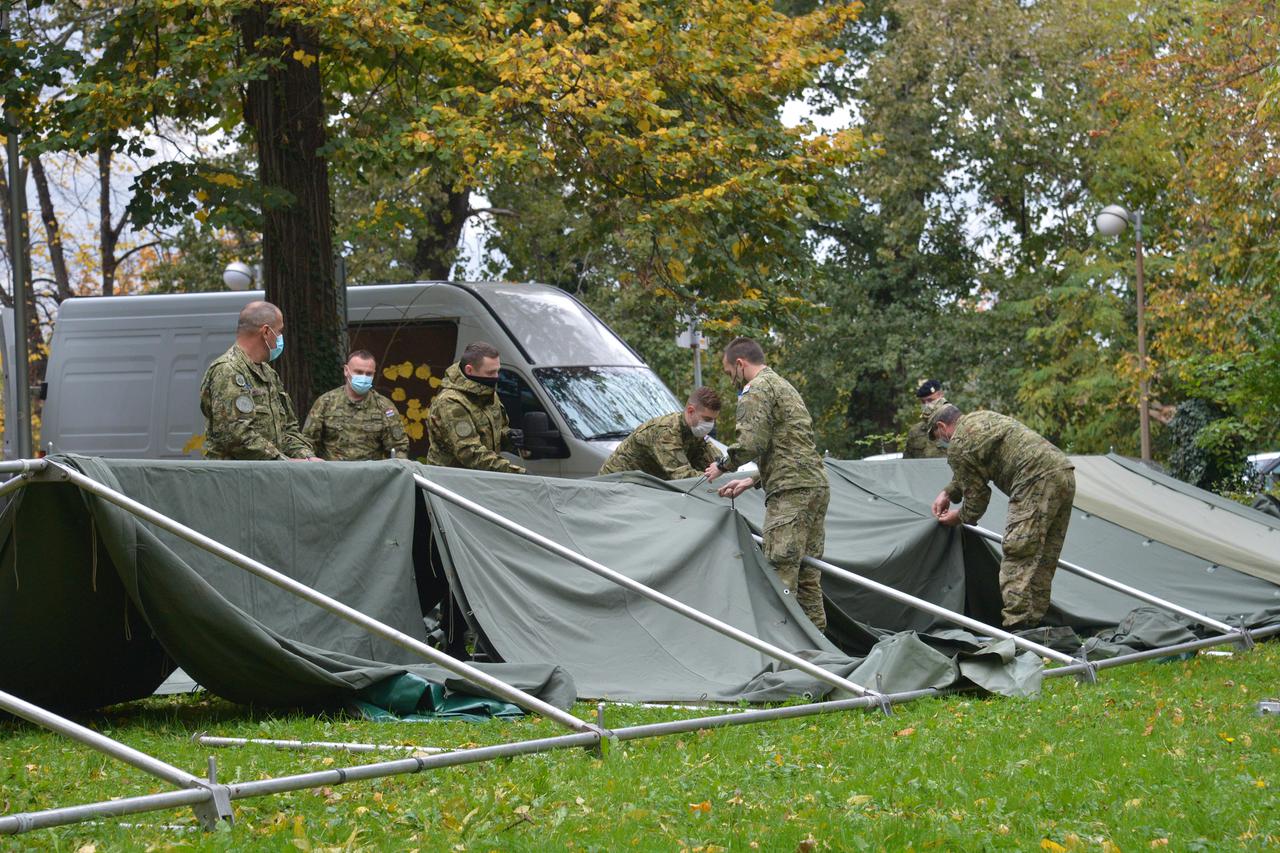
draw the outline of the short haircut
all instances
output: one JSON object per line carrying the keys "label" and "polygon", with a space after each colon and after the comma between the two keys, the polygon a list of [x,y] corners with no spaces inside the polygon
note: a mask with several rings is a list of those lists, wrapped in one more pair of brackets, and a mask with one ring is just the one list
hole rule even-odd
{"label": "short haircut", "polygon": [[365,359],[374,361],[376,365],[376,359],[372,353],[365,349],[351,351],[347,358],[347,363],[356,358]]}
{"label": "short haircut", "polygon": [[938,424],[953,424],[961,417],[962,413],[960,409],[954,405],[948,403],[944,405],[930,417],[928,425],[928,434],[931,438]]}
{"label": "short haircut", "polygon": [[493,345],[482,341],[476,341],[468,344],[463,351],[459,361],[459,365],[477,368],[485,358],[500,358],[500,353]]}
{"label": "short haircut", "polygon": [[738,337],[729,343],[724,352],[724,359],[730,363],[742,359],[751,364],[763,364],[765,360],[763,348],[754,340],[746,337]]}
{"label": "short haircut", "polygon": [[719,412],[722,407],[722,402],[720,397],[714,389],[706,386],[702,386],[695,389],[690,395],[687,401],[689,405],[693,405],[714,412]]}
{"label": "short haircut", "polygon": [[253,332],[264,325],[275,325],[283,316],[279,308],[270,302],[262,301],[255,301],[246,305],[240,312],[237,327],[237,334],[244,334]]}

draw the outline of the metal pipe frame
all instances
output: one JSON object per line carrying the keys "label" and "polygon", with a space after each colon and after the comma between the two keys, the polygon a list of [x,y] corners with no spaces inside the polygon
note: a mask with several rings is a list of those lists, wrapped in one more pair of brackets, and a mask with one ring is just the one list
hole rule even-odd
{"label": "metal pipe frame", "polygon": [[45,474],[68,480],[83,490],[103,499],[151,523],[208,552],[340,617],[417,654],[490,693],[532,712],[546,717],[574,731],[595,731],[593,725],[448,655],[355,609],[319,592],[104,485],[64,465],[51,462]]}
{"label": "metal pipe frame", "polygon": [[[1100,670],[1148,660],[1162,658],[1221,645],[1234,644],[1239,642],[1239,637],[1234,635],[1219,635],[1164,647],[1125,654],[1086,663],[1078,663],[1045,671],[1044,677],[1048,678],[1083,673],[1088,665]],[[1250,632],[1253,638],[1262,639],[1280,634],[1280,625],[1272,625]]]}
{"label": "metal pipe frame", "polygon": [[[892,587],[862,576],[817,558],[807,556],[803,558],[804,563],[829,575],[849,581],[899,602],[947,620],[963,627],[1002,639],[1010,640],[1018,647],[1063,664],[1076,664],[1078,659],[1064,653],[961,614]],[[759,544],[764,544],[761,536],[753,534],[753,539]]]}
{"label": "metal pipe frame", "polygon": [[[1239,639],[1247,639],[1248,633],[1243,629],[1238,629],[1230,625],[1100,574],[1060,558],[1057,565],[1071,573],[1143,601],[1174,612],[1193,620],[1197,623],[1235,636]],[[990,541],[1003,545],[1003,537],[999,534],[976,525],[967,524],[963,527]]]}
{"label": "metal pipe frame", "polygon": [[[775,659],[786,663],[830,685],[854,695],[883,698],[881,694],[850,681],[690,606],[681,602],[506,518],[416,473],[415,481],[425,490],[476,515],[593,573],[674,611],[727,637]],[[888,703],[880,702],[881,706],[888,711]]]}
{"label": "metal pipe frame", "polygon": [[438,754],[448,751],[440,747],[405,745],[392,744],[388,745],[376,744],[256,738],[244,738],[211,736],[203,733],[199,733],[192,738],[193,742],[206,746],[219,747],[235,747],[249,745],[261,745],[281,749],[308,750],[333,750],[354,753],[364,753],[384,751],[394,751],[429,754]]}

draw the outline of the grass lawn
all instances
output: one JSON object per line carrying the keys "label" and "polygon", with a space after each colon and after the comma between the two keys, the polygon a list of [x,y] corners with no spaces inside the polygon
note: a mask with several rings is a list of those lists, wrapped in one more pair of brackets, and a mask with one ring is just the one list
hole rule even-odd
{"label": "grass lawn", "polygon": [[[581,749],[235,802],[236,824],[210,834],[194,831],[190,810],[151,813],[1,838],[0,845],[71,851],[192,847],[207,849],[582,850],[656,849],[723,850],[1205,850],[1280,848],[1280,716],[1255,714],[1258,700],[1280,696],[1280,642],[1246,652],[1106,670],[1096,686],[1052,679],[1038,700],[953,696],[898,706],[893,717],[861,711],[625,743],[611,748],[602,761]],[[217,754],[222,781],[247,780],[381,760],[365,755],[275,750],[261,745],[217,750],[191,743],[192,734],[458,746],[495,743],[562,733],[548,722],[377,724],[338,718],[272,717],[202,695],[135,702],[91,718],[93,727],[202,776],[208,754]],[[146,775],[26,724],[0,722],[0,815],[167,789]],[[686,710],[609,707],[607,724],[617,726],[699,715]]]}

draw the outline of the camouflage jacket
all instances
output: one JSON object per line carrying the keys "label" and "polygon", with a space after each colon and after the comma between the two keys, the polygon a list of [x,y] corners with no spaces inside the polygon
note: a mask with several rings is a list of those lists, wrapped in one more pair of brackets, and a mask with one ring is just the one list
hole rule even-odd
{"label": "camouflage jacket", "polygon": [[961,519],[963,523],[975,524],[986,511],[991,494],[988,480],[1012,499],[1017,499],[1024,488],[1046,474],[1074,467],[1065,454],[1040,435],[1010,417],[987,410],[963,415],[959,418],[946,455],[954,476],[945,489],[953,502],[963,501]]}
{"label": "camouflage jacket", "polygon": [[942,458],[946,456],[946,451],[940,448],[928,437],[927,428],[927,422],[929,417],[936,408],[947,403],[946,398],[941,398],[933,403],[922,406],[919,419],[911,425],[907,433],[903,453],[903,458]]}
{"label": "camouflage jacket", "polygon": [[494,389],[472,380],[463,373],[457,363],[448,368],[440,391],[431,402],[427,422],[430,445],[427,457],[428,464],[450,467],[524,474],[526,470],[500,455],[501,450],[513,450],[507,414]]}
{"label": "camouflage jacket", "polygon": [[681,411],[651,419],[637,427],[615,450],[600,469],[601,475],[630,470],[642,471],[664,480],[680,479],[700,476],[715,457],[705,439],[696,437],[685,421],[684,413]]}
{"label": "camouflage jacket", "polygon": [[293,405],[274,369],[268,363],[254,363],[238,345],[234,345],[211,363],[204,376],[201,387],[200,406],[206,420],[205,456],[212,459],[253,460],[304,458],[314,455],[310,445],[300,432]]}
{"label": "camouflage jacket", "polygon": [[345,384],[320,396],[313,405],[303,428],[303,435],[313,446],[317,455],[325,460],[346,461],[360,461],[407,457],[409,444],[399,412],[388,398],[371,389],[362,400],[354,401],[347,395]]}
{"label": "camouflage jacket", "polygon": [[729,449],[725,470],[732,471],[754,459],[759,469],[757,481],[770,494],[800,488],[829,487],[822,461],[815,447],[810,416],[802,399],[792,385],[766,366],[739,394],[736,412],[737,440]]}

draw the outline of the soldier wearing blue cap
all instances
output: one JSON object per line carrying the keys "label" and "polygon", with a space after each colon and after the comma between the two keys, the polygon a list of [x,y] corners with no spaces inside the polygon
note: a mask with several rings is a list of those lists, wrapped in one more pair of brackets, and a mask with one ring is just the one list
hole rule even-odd
{"label": "soldier wearing blue cap", "polygon": [[926,426],[929,416],[939,407],[947,403],[942,391],[941,382],[936,379],[924,379],[919,382],[915,393],[922,407],[920,417],[909,429],[906,437],[903,454],[903,458],[945,458],[945,452],[940,449],[929,439]]}

